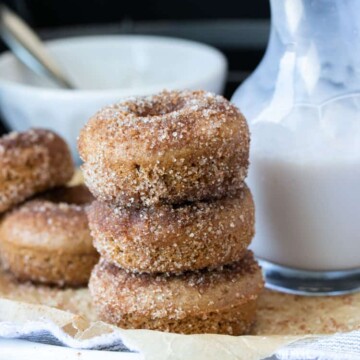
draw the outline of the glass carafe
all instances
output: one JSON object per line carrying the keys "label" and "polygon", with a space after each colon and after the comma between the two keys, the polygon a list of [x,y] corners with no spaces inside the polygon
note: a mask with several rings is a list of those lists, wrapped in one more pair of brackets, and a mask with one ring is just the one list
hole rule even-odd
{"label": "glass carafe", "polygon": [[271,0],[272,25],[268,47],[262,61],[256,70],[234,94],[232,101],[239,106],[249,121],[252,137],[248,183],[253,193],[256,206],[256,233],[252,246],[263,267],[268,287],[294,293],[313,294],[337,294],[360,290],[360,0]]}

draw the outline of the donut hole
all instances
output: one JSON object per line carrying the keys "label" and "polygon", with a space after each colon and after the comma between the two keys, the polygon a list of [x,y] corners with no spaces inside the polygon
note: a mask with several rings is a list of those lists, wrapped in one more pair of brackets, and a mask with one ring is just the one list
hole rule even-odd
{"label": "donut hole", "polygon": [[155,99],[152,101],[139,101],[135,103],[130,104],[129,108],[132,113],[139,117],[146,117],[161,116],[175,112],[181,110],[185,105],[185,101],[180,98],[167,98],[163,99]]}

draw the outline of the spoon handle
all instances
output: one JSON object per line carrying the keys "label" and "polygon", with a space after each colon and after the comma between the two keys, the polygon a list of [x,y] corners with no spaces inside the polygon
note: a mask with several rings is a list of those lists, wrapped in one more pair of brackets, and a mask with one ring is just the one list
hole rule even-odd
{"label": "spoon handle", "polygon": [[33,30],[19,17],[7,7],[1,3],[0,8],[0,35],[4,41],[9,47],[17,58],[32,70],[38,74],[47,76],[57,83],[61,88],[74,89],[74,86],[64,74],[56,62],[47,51],[43,43]]}

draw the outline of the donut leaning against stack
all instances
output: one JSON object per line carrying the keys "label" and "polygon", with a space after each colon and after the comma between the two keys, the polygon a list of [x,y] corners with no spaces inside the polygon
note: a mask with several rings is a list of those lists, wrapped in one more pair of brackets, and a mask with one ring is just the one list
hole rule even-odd
{"label": "donut leaning against stack", "polygon": [[22,133],[14,132],[4,136],[0,140],[0,213],[36,194],[54,187],[64,185],[70,180],[74,173],[74,167],[70,152],[67,145],[62,138],[50,131],[41,129],[32,129]]}
{"label": "donut leaning against stack", "polygon": [[246,250],[254,234],[254,206],[251,194],[244,182],[247,173],[249,149],[249,133],[246,121],[239,110],[222,97],[202,91],[172,91],[149,97],[134,98],[102,110],[92,118],[81,132],[78,144],[83,163],[84,180],[97,199],[88,209],[89,224],[96,246],[102,257],[92,274],[89,285],[93,300],[103,320],[128,328],[144,328],[185,333],[197,333],[210,332],[239,335],[248,332],[254,320],[257,297],[263,286],[261,272],[250,251]]}
{"label": "donut leaning against stack", "polygon": [[74,174],[74,167],[68,146],[60,137],[51,131],[40,129],[33,129],[22,133],[11,133],[0,138],[0,213],[3,213],[0,222],[0,258],[2,266],[9,271],[20,281],[30,281],[63,286],[67,285],[71,286],[86,285],[92,268],[98,260],[98,255],[93,247],[85,211],[85,206],[94,199],[85,186],[64,187]]}

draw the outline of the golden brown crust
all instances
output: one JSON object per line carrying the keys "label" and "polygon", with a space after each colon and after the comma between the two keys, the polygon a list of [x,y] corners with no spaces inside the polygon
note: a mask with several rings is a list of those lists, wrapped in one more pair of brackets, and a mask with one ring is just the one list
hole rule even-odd
{"label": "golden brown crust", "polygon": [[86,184],[99,200],[111,202],[120,206],[151,205],[159,203],[175,203],[221,197],[235,192],[240,188],[247,173],[249,149],[249,130],[245,119],[238,109],[221,96],[201,91],[164,92],[154,96],[132,99],[103,109],[92,118],[81,132],[78,143],[80,154],[85,163],[82,167]]}
{"label": "golden brown crust", "polygon": [[261,271],[249,250],[242,261],[214,270],[205,270],[197,272],[187,272],[181,275],[154,275],[129,273],[101,259],[99,264],[95,267],[90,278],[89,287],[94,303],[101,318],[109,322],[125,328],[140,328],[185,333],[221,333],[239,335],[249,330],[254,320],[256,300],[263,286]]}
{"label": "golden brown crust", "polygon": [[207,267],[216,267],[240,260],[244,255],[254,234],[254,205],[250,191],[244,183],[244,188],[240,191],[235,196],[213,201],[184,204],[180,206],[164,205],[139,209],[131,209],[113,208],[104,203],[96,201],[88,208],[89,225],[94,239],[94,245],[103,257],[125,269],[138,272],[170,272],[177,273],[187,270],[195,270]]}
{"label": "golden brown crust", "polygon": [[[98,255],[93,247],[85,210],[85,203],[90,203],[93,198],[82,184],[76,187],[65,189],[57,189],[52,193],[45,194],[38,198],[25,203],[4,216],[0,224],[0,255],[3,266],[15,274],[19,279],[61,285],[75,285],[86,284],[92,267],[98,259]],[[66,200],[72,203],[66,203],[61,201],[61,196]]]}
{"label": "golden brown crust", "polygon": [[39,129],[34,129],[21,133],[11,133],[0,138],[0,213],[5,211],[37,193],[58,186],[66,184],[71,178],[74,172],[74,167],[69,149],[65,142],[57,135],[51,131]]}
{"label": "golden brown crust", "polygon": [[2,242],[1,247],[1,251],[2,265],[5,270],[9,270],[19,281],[34,281],[32,282],[61,286],[59,287],[70,286],[83,286],[87,284],[92,269],[97,262],[99,257],[96,252],[90,253],[70,253],[52,250],[47,251],[36,249],[29,247],[23,247],[7,242]]}

